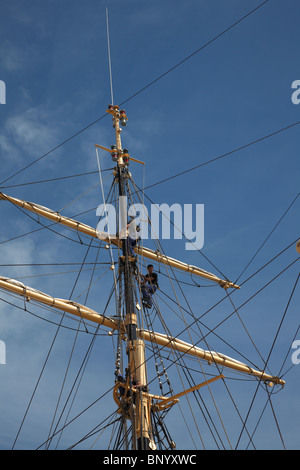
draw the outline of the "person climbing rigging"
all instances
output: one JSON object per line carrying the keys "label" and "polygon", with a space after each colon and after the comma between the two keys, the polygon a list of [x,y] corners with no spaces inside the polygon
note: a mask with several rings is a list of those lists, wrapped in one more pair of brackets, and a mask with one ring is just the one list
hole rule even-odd
{"label": "person climbing rigging", "polygon": [[116,373],[115,371],[116,379],[119,384],[118,390],[119,390],[120,401],[125,400],[130,397],[130,389],[129,391],[130,385],[131,385],[134,391],[140,390],[144,391],[148,391],[148,387],[146,385],[142,384],[138,381],[135,380],[132,373],[129,374],[129,372],[127,368],[125,370],[125,379],[123,376],[118,366],[117,365],[117,369]]}
{"label": "person climbing rigging", "polygon": [[129,254],[134,260],[136,259],[136,255],[134,251],[134,248],[141,237],[139,235],[140,229],[139,225],[136,224],[135,220],[131,220],[127,225],[127,231],[128,235],[127,240],[128,244]]}
{"label": "person climbing rigging", "polygon": [[141,275],[143,280],[141,285],[141,289],[143,297],[143,302],[145,307],[150,308],[152,307],[152,296],[156,291],[158,287],[158,275],[153,270],[153,265],[150,263],[147,267],[148,272],[145,276]]}

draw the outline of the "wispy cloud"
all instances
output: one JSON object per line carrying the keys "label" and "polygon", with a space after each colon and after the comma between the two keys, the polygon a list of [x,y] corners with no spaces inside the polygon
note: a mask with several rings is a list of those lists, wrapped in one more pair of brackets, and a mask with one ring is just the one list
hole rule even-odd
{"label": "wispy cloud", "polygon": [[[64,125],[57,126],[55,116],[58,112],[58,110],[51,109],[51,107],[44,104],[42,105],[28,108],[27,110],[8,118],[4,124],[2,133],[0,135],[0,150],[2,153],[2,158],[8,160],[12,160],[19,163],[25,160],[28,161],[28,155],[33,160],[38,157],[47,152],[60,142]],[[61,115],[64,115],[63,105],[61,108]]]}
{"label": "wispy cloud", "polygon": [[48,148],[53,142],[52,138],[57,132],[52,126],[51,128],[50,119],[51,113],[42,107],[34,107],[36,108],[31,108],[21,114],[8,119],[6,124],[6,128],[14,143],[28,150],[33,151],[31,150],[37,151],[42,148]]}
{"label": "wispy cloud", "polygon": [[5,40],[0,46],[0,58],[1,66],[2,70],[9,72],[16,72],[24,68],[28,68],[33,55],[33,51],[32,47],[27,47],[22,44],[22,48],[15,45],[11,41]]}

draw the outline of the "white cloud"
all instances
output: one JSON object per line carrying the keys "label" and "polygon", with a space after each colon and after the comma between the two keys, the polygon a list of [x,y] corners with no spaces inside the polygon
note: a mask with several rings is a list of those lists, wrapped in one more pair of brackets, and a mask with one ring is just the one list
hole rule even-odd
{"label": "white cloud", "polygon": [[35,246],[31,239],[24,239],[22,240],[16,240],[7,244],[7,243],[0,245],[0,252],[1,264],[9,264],[20,263],[29,264],[33,262],[34,252]]}
{"label": "white cloud", "polygon": [[[55,126],[56,119],[54,115],[54,110],[45,104],[29,108],[25,111],[8,118],[3,126],[4,130],[0,137],[0,148],[3,158],[15,162],[19,164],[23,161],[31,161],[47,152],[58,144],[61,139],[61,131],[65,125]],[[55,114],[60,113],[61,117],[65,114],[61,106],[59,110],[55,109]],[[65,134],[68,135],[67,129]]]}
{"label": "white cloud", "polygon": [[13,143],[6,135],[2,134],[0,137],[0,147],[1,151],[3,151],[4,158],[8,158],[13,160],[15,161],[19,159],[20,155],[18,150]]}
{"label": "white cloud", "polygon": [[25,48],[24,44],[22,48],[17,47],[9,41],[7,40],[1,43],[0,50],[0,59],[1,65],[3,70],[10,72],[15,72],[20,70],[26,67],[27,69],[29,62],[30,58],[32,58],[32,48],[26,47]]}
{"label": "white cloud", "polygon": [[50,112],[40,107],[37,107],[29,109],[23,113],[8,119],[5,127],[15,144],[26,148],[30,152],[39,150],[42,148],[48,148],[53,143],[52,136],[57,132],[50,126]]}

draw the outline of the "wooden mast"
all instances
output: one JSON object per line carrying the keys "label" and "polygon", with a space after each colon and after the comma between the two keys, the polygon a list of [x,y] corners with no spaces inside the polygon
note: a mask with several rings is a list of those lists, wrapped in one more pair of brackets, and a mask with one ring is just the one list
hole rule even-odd
{"label": "wooden mast", "polygon": [[[128,232],[122,240],[122,255],[119,260],[119,269],[123,276],[125,297],[125,323],[127,338],[127,346],[129,383],[131,391],[131,411],[130,415],[132,426],[132,445],[133,449],[144,450],[150,450],[149,445],[151,437],[150,410],[150,403],[147,397],[144,393],[132,393],[132,385],[135,383],[141,386],[147,386],[147,376],[145,356],[145,347],[144,340],[137,337],[137,330],[138,326],[137,321],[136,307],[134,302],[133,283],[134,268],[129,251],[129,235]],[[126,125],[127,117],[124,111],[120,111],[118,106],[111,105],[107,111],[113,116],[113,127],[115,128],[116,140],[117,166],[117,170],[119,190],[119,201],[126,196],[125,181],[128,176],[128,169],[121,143],[121,132],[120,121]],[[121,223],[121,228],[119,225],[119,233],[123,230],[127,230],[127,213],[121,206],[119,224]]]}
{"label": "wooden mast", "polygon": [[[116,331],[127,341],[127,348],[129,380],[131,411],[125,415],[132,421],[132,448],[140,450],[150,450],[152,446],[151,411],[157,411],[177,402],[180,397],[224,376],[220,375],[217,377],[171,397],[160,397],[149,394],[147,390],[133,392],[134,381],[147,387],[147,372],[145,354],[145,341],[151,341],[163,347],[168,347],[184,354],[192,355],[209,363],[250,375],[271,385],[275,384],[284,386],[284,380],[253,368],[241,362],[222,354],[211,351],[207,351],[175,338],[141,329],[138,325],[133,289],[134,266],[129,251],[128,238],[119,238],[104,234],[103,238],[99,236],[97,230],[73,219],[62,216],[57,212],[37,204],[11,197],[0,192],[0,199],[8,201],[32,212],[92,237],[104,239],[107,243],[111,243],[122,249],[122,255],[119,259],[119,269],[124,282],[125,300],[125,320],[112,318],[102,315],[91,309],[70,300],[58,299],[26,286],[16,280],[0,277],[0,288],[10,291],[25,297],[27,301],[33,300],[86,319]],[[113,118],[113,124],[116,136],[116,146],[111,150],[98,146],[114,154],[117,167],[115,174],[119,189],[119,197],[126,197],[126,180],[128,176],[128,160],[139,161],[130,157],[122,147],[120,122],[126,122],[127,118],[124,111],[120,111],[118,106],[111,105],[107,111]],[[215,275],[195,266],[192,266],[144,247],[136,247],[135,253],[215,282],[225,289],[240,287],[230,281],[221,279]],[[127,227],[127,212],[123,221],[123,229]],[[300,252],[300,241],[296,250]]]}

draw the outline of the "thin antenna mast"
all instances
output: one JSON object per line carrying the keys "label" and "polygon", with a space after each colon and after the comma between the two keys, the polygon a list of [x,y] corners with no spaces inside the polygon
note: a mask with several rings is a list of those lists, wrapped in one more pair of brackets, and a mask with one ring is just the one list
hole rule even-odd
{"label": "thin antenna mast", "polygon": [[111,101],[112,105],[114,104],[113,93],[112,77],[111,62],[110,46],[109,31],[108,11],[108,8],[106,8],[106,16],[107,34],[108,51],[109,67],[110,80],[111,96]]}

